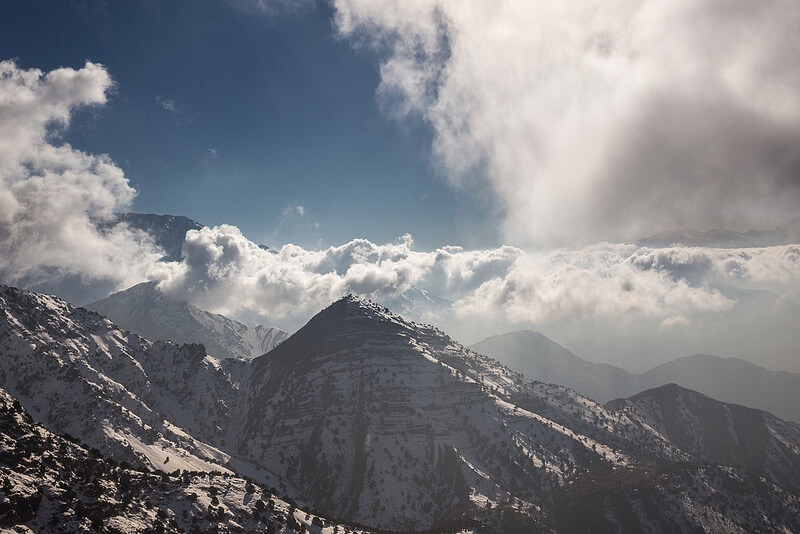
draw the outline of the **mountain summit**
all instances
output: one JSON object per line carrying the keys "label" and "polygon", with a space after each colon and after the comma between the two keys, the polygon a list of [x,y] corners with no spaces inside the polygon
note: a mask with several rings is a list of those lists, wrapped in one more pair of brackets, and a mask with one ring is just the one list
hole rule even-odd
{"label": "mountain summit", "polygon": [[151,340],[168,340],[179,343],[202,343],[211,354],[220,358],[252,358],[267,352],[288,337],[287,333],[277,328],[263,325],[251,327],[221,315],[205,311],[189,303],[174,299],[160,291],[154,282],[145,282],[85,306],[90,309],[108,317],[120,326]]}

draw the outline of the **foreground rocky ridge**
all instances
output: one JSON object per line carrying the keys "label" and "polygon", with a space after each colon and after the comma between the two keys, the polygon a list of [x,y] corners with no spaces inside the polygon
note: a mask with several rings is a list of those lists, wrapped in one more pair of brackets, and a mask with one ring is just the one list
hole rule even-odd
{"label": "foreground rocky ridge", "polygon": [[[666,430],[652,415],[627,406],[598,404],[562,386],[531,381],[491,359],[462,347],[436,328],[407,321],[376,305],[352,296],[336,302],[268,354],[252,361],[212,359],[201,346],[150,342],[121,330],[100,316],[49,297],[2,286],[0,336],[1,384],[48,427],[72,433],[116,460],[137,461],[139,468],[217,470],[246,474],[328,517],[390,530],[576,531],[593,524],[597,529],[666,531],[699,529],[735,532],[797,530],[797,424],[769,422],[773,441],[789,445],[762,448],[763,469],[710,456],[703,450],[685,446],[687,438]],[[730,506],[748,506],[764,515],[728,514]]]}
{"label": "foreground rocky ridge", "polygon": [[126,463],[104,458],[98,450],[85,447],[72,438],[55,435],[33,421],[17,402],[4,391],[0,390],[0,525],[0,530],[28,531],[57,533],[86,532],[134,533],[155,532],[169,533],[188,532],[357,532],[363,529],[333,522],[302,510],[248,480],[216,472],[176,472],[171,475],[137,470]]}

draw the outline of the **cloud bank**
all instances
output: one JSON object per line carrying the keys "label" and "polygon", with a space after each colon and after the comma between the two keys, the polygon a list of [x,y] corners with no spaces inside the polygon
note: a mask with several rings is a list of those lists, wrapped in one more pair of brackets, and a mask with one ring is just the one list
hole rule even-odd
{"label": "cloud bank", "polygon": [[264,250],[243,236],[235,226],[224,225],[187,232],[182,263],[161,279],[160,288],[175,297],[189,300],[205,308],[231,315],[249,314],[273,321],[304,319],[346,293],[357,293],[383,302],[418,286],[455,301],[453,307],[439,319],[444,324],[487,317],[508,324],[530,324],[590,317],[617,318],[635,316],[646,317],[668,326],[687,323],[690,319],[706,314],[716,315],[733,307],[741,289],[767,289],[784,298],[800,298],[791,288],[800,286],[800,245],[791,245],[756,249],[640,248],[634,245],[606,243],[534,254],[511,246],[470,251],[457,247],[445,247],[432,251],[416,251],[408,234],[394,243],[379,245],[359,238],[342,245],[320,250],[308,250],[289,244],[278,250]]}
{"label": "cloud bank", "polygon": [[104,66],[88,62],[81,69],[61,68],[45,73],[37,69],[22,69],[12,61],[1,61],[0,66],[0,281],[58,293],[82,302],[93,287],[101,292],[139,280],[150,274],[159,256],[148,236],[119,225],[100,230],[97,223],[112,220],[115,212],[126,209],[136,194],[121,171],[106,155],[90,155],[58,141],[58,133],[68,126],[74,109],[105,104],[113,81]]}
{"label": "cloud bank", "polygon": [[486,179],[505,207],[504,236],[517,245],[583,243],[600,240],[628,240],[660,230],[686,226],[744,228],[775,226],[797,215],[800,195],[800,75],[796,37],[800,32],[796,5],[789,0],[590,0],[485,2],[333,0],[337,32],[358,45],[374,48],[380,58],[379,99],[386,111],[397,117],[420,116],[433,128],[433,152],[453,184]]}

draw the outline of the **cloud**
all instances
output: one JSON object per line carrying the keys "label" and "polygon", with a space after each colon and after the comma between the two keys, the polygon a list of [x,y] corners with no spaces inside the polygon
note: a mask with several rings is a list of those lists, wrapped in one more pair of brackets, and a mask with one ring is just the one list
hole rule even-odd
{"label": "cloud", "polygon": [[176,100],[172,99],[167,99],[157,95],[155,100],[157,104],[165,110],[176,115],[179,111],[179,105]]}
{"label": "cloud", "polygon": [[337,32],[358,45],[372,47],[381,58],[378,99],[387,112],[397,117],[420,116],[432,127],[434,155],[454,184],[486,179],[504,205],[504,236],[515,245],[583,243],[600,239],[623,240],[678,226],[747,228],[775,226],[796,215],[800,199],[800,68],[794,38],[800,31],[796,5],[786,1],[656,0],[481,2],[333,0]]}
{"label": "cloud", "polygon": [[122,225],[112,226],[105,224],[113,219],[115,213],[128,207],[136,194],[121,171],[106,155],[90,155],[58,141],[59,132],[68,127],[72,112],[79,107],[104,105],[113,82],[104,66],[88,62],[81,69],[61,68],[45,73],[37,69],[22,69],[12,61],[1,61],[0,66],[0,279],[6,282],[55,292],[78,299],[87,296],[84,292],[94,287],[102,292],[146,278],[156,267],[159,255],[148,236]]}
{"label": "cloud", "polygon": [[274,16],[287,12],[297,12],[304,9],[308,9],[314,6],[313,0],[225,0],[229,5],[242,13],[249,15]]}
{"label": "cloud", "polygon": [[165,273],[159,286],[166,292],[212,310],[231,315],[255,315],[275,321],[287,319],[300,322],[347,292],[363,295],[382,301],[398,295],[416,285],[456,301],[453,309],[440,318],[443,325],[484,317],[507,323],[526,324],[591,317],[619,318],[636,316],[652,318],[666,325],[683,324],[694,316],[724,312],[735,304],[736,296],[721,290],[719,284],[737,284],[747,287],[790,288],[800,283],[800,252],[797,245],[744,250],[716,249],[643,249],[633,245],[603,243],[591,246],[531,254],[510,246],[470,251],[457,247],[443,247],[434,251],[416,251],[411,235],[404,235],[393,243],[378,245],[362,238],[321,250],[309,250],[289,243],[278,250],[264,250],[243,236],[235,226],[225,225],[188,232],[184,248],[184,259],[179,268]]}
{"label": "cloud", "polygon": [[637,264],[631,259],[636,250],[634,246],[603,243],[579,249],[560,250],[545,254],[529,254],[521,257],[505,275],[488,280],[457,303],[459,314],[463,316],[487,316],[501,314],[512,323],[533,323],[590,316],[617,317],[636,315],[668,318],[672,315],[721,311],[731,306],[733,302],[705,283],[693,285],[683,278],[672,277],[669,271],[654,265]]}

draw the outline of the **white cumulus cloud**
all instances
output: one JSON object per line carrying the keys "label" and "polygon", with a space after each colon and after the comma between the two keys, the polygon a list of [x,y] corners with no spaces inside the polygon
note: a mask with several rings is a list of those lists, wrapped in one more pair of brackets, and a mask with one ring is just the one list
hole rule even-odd
{"label": "white cumulus cloud", "polygon": [[107,156],[88,154],[58,141],[58,133],[68,126],[74,109],[84,106],[105,105],[112,80],[104,66],[88,62],[81,69],[61,68],[46,73],[36,69],[22,69],[12,61],[1,61],[0,66],[0,279],[6,282],[55,292],[78,299],[84,298],[91,287],[107,290],[127,285],[148,276],[156,265],[159,255],[146,235],[121,226],[100,230],[97,223],[112,220],[114,212],[127,209],[136,193],[121,170]]}

